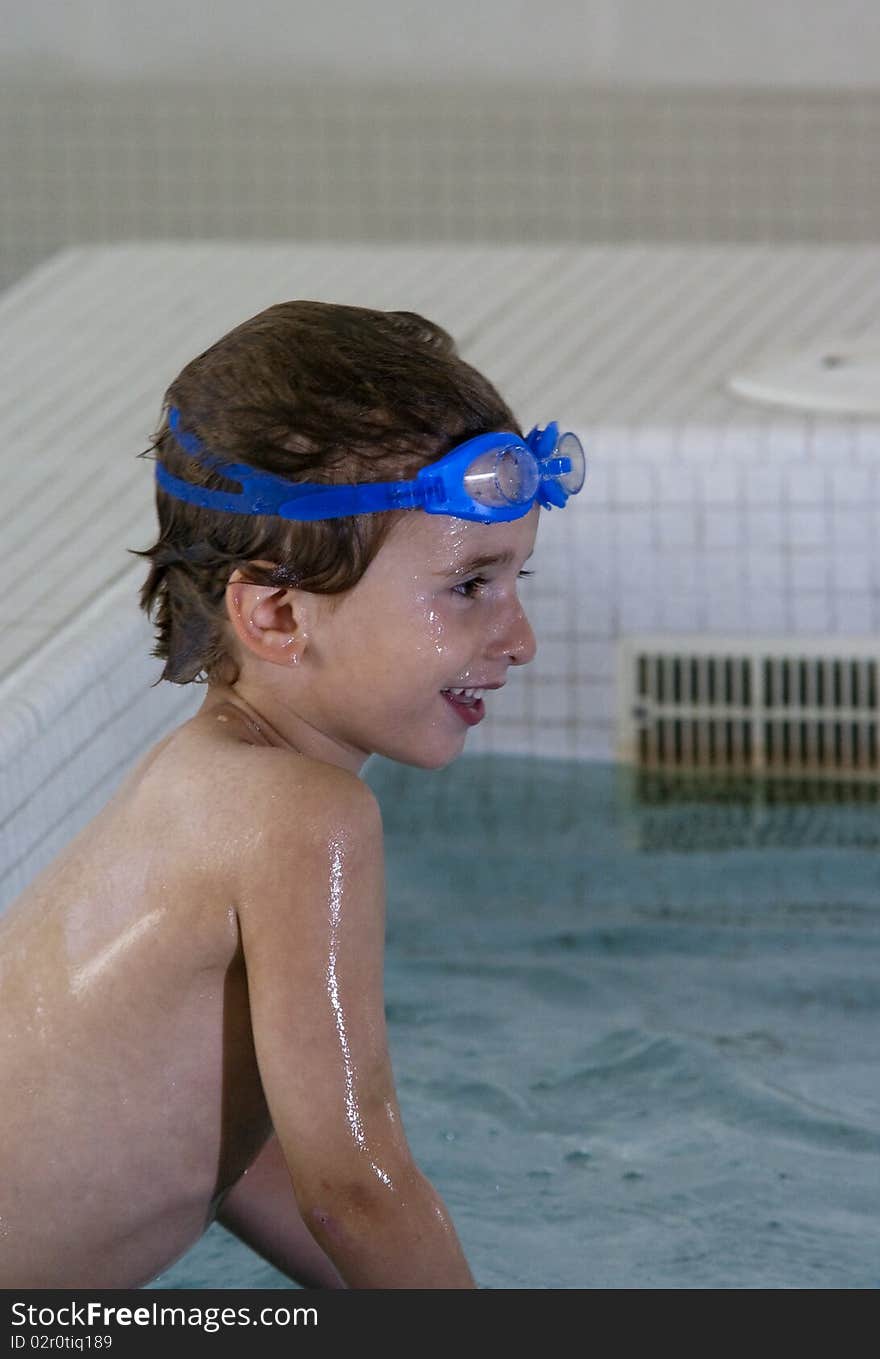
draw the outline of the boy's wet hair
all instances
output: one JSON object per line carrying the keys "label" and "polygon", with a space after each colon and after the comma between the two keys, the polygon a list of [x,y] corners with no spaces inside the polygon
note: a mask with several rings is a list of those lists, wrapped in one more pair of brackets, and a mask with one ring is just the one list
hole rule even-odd
{"label": "boy's wet hair", "polygon": [[[407,479],[466,439],[497,430],[523,431],[493,385],[460,358],[450,334],[416,313],[377,310],[303,300],[278,303],[241,324],[184,367],[164,396],[162,424],[142,456],[154,453],[173,475],[201,486],[236,493],[240,487],[185,453],[168,427],[167,409],[178,407],[182,423],[213,454],[297,481],[347,483]],[[166,662],[160,678],[176,683],[234,683],[240,671],[231,650],[224,597],[229,576],[238,567],[247,581],[337,596],[356,585],[398,520],[412,511],[392,511],[310,522],[209,510],[173,498],[156,485],[159,539],[145,551],[130,550],[152,563],[138,600],[158,631],[152,655]],[[277,563],[272,571],[252,564],[259,560]]]}

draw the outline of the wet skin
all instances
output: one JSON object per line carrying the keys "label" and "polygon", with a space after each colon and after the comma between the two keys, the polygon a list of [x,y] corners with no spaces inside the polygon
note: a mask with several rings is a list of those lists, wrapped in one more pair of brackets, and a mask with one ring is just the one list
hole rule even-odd
{"label": "wet skin", "polygon": [[[314,1286],[339,1287],[343,1279],[326,1252],[346,1262],[346,1283],[360,1284],[359,1238],[347,1237],[337,1254],[322,1217],[303,1225],[290,1177],[311,1209],[337,1169],[355,1191],[365,1155],[392,1199],[406,1180],[414,1217],[429,1190],[410,1171],[380,1025],[382,920],[378,897],[353,894],[376,919],[350,921],[346,872],[352,857],[344,823],[333,842],[334,884],[294,870],[315,854],[307,836],[334,822],[334,799],[356,775],[372,751],[427,768],[444,765],[461,753],[467,728],[442,696],[442,688],[495,682],[534,655],[534,640],[516,595],[516,576],[534,543],[538,511],[509,525],[481,526],[420,514],[389,539],[358,586],[332,611],[317,596],[232,582],[226,591],[230,634],[243,662],[236,684],[209,686],[201,711],[145,755],[102,811],[0,916],[0,1142],[5,1166],[0,1187],[0,1287],[132,1287],[147,1283],[195,1243],[217,1212],[291,1276]],[[338,944],[340,963],[334,1014],[312,1021],[306,985],[291,999],[297,960],[327,976]],[[327,1167],[313,1168],[318,1153],[293,1147],[293,1129],[301,1126],[306,1149],[311,1106],[346,1109]],[[471,553],[509,550],[511,562],[483,569],[486,588],[461,590],[455,566]],[[288,914],[271,914],[260,874],[276,852],[291,883]],[[450,1286],[473,1287],[448,1226],[438,1254]],[[309,1110],[299,1106],[283,1075],[315,1062],[315,1051],[327,1059],[310,1073]],[[286,966],[273,973],[269,929],[290,952]],[[255,1045],[254,1006],[262,1013],[285,1014],[284,1026],[263,1025]],[[274,1132],[269,1104],[284,1121],[284,1153]],[[375,1072],[382,1099],[369,1099],[365,1071]],[[370,861],[364,870],[379,882],[381,865]],[[346,964],[346,938],[359,963]]]}

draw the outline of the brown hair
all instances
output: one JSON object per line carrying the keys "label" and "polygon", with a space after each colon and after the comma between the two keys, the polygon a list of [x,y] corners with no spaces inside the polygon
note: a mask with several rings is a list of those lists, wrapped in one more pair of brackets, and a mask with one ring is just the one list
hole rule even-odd
{"label": "brown hair", "polygon": [[[289,301],[272,306],[238,326],[185,366],[164,395],[161,426],[140,458],[155,452],[169,472],[196,485],[236,493],[240,486],[184,452],[168,426],[168,407],[178,408],[182,427],[213,455],[296,481],[351,483],[408,478],[464,440],[494,430],[523,431],[491,383],[459,357],[453,340],[443,329],[415,313],[377,310],[311,301]],[[391,511],[311,522],[210,510],[173,498],[156,485],[159,539],[146,551],[128,550],[152,562],[138,600],[158,631],[152,655],[166,662],[160,678],[176,683],[234,682],[240,672],[229,646],[224,598],[229,575],[237,568],[253,583],[301,588],[332,597],[356,585],[396,522],[409,511]],[[256,559],[277,563],[271,571],[253,564]]]}

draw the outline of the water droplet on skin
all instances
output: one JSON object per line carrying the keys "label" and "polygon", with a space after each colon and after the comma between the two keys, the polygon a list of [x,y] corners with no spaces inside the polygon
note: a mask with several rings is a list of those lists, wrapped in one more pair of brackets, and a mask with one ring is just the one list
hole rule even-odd
{"label": "water droplet on skin", "polygon": [[228,722],[228,717],[223,714],[217,714],[217,720],[223,722]]}

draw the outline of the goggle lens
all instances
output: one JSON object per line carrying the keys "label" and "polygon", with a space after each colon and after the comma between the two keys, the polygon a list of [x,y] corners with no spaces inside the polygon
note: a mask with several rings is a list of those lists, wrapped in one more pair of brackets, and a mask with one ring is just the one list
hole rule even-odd
{"label": "goggle lens", "polygon": [[583,486],[585,478],[585,457],[583,447],[575,434],[569,432],[564,434],[559,441],[555,451],[557,456],[569,460],[570,470],[559,475],[558,480],[568,495],[576,494]]}
{"label": "goggle lens", "polygon": [[526,503],[533,499],[538,489],[539,475],[536,461],[527,448],[508,447],[500,450],[491,450],[480,455],[469,464],[463,479],[465,490],[477,503],[491,507],[501,507]]}

